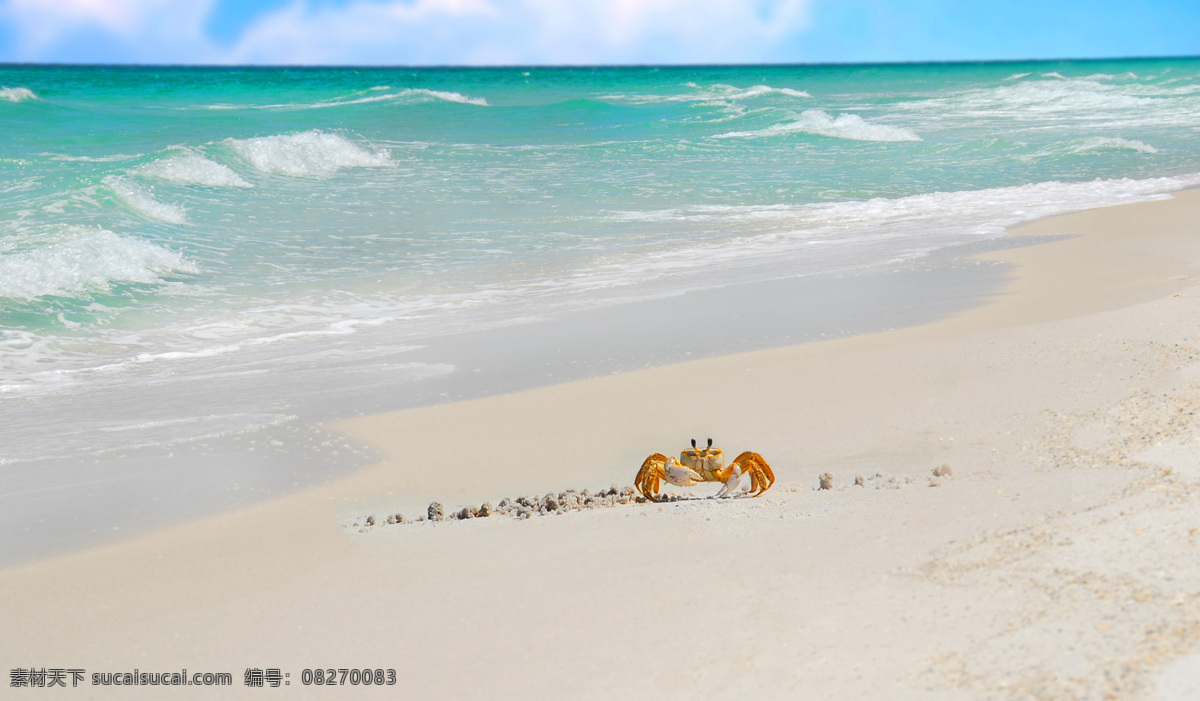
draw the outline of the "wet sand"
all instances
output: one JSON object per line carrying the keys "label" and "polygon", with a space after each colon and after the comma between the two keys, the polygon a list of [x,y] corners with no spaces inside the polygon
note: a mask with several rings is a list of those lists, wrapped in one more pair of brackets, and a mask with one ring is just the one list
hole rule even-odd
{"label": "wet sand", "polygon": [[[509,394],[334,422],[329,428],[376,451],[378,463],[326,485],[117,543],[1,570],[0,656],[12,668],[30,665],[108,671],[167,669],[232,672],[234,691],[193,687],[169,691],[181,698],[252,697],[265,692],[241,686],[246,667],[280,667],[300,697],[328,694],[301,684],[302,669],[329,667],[396,669],[398,684],[339,693],[365,697],[401,695],[598,698],[1104,698],[1154,698],[1190,684],[1175,660],[1200,648],[1200,290],[1200,191],[1185,191],[1170,200],[1096,210],[1035,222],[1014,234],[1048,237],[1044,243],[984,254],[1012,264],[1012,280],[990,302],[940,321],[879,333],[692,361]],[[629,485],[643,457],[710,436],[729,453],[755,449],[770,461],[779,481],[761,498],[602,505],[553,513],[388,525],[387,515],[420,516],[435,499],[449,512],[504,498]],[[162,688],[88,687],[99,698],[159,698]],[[716,484],[677,492],[704,497]],[[822,473],[832,474],[832,489],[816,489]],[[933,478],[940,465],[951,465],[953,476]]]}

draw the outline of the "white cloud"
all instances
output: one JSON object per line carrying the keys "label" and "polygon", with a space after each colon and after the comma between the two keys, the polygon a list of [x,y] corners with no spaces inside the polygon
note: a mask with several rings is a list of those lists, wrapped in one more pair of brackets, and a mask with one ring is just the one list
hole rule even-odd
{"label": "white cloud", "polygon": [[0,6],[0,18],[12,26],[16,40],[16,60],[53,60],[55,51],[67,47],[83,33],[99,34],[109,37],[115,43],[137,47],[139,42],[149,50],[158,50],[165,45],[184,50],[190,46],[206,53],[207,40],[203,32],[204,21],[212,10],[215,0],[9,0]]}
{"label": "white cloud", "polygon": [[455,46],[455,33],[478,23],[493,22],[501,18],[500,12],[486,0],[417,0],[411,3],[356,2],[340,8],[328,6],[311,9],[301,0],[297,0],[288,7],[262,18],[246,30],[223,60],[232,63],[297,63],[302,64],[429,63],[434,56],[443,57],[440,62],[458,62],[447,58],[466,46]]}
{"label": "white cloud", "polygon": [[98,33],[125,52],[117,60],[163,62],[293,64],[557,64],[751,62],[770,59],[773,49],[808,28],[808,0],[479,0],[356,0],[340,7],[300,0],[257,19],[227,48],[205,36],[204,27],[216,0],[9,0],[0,6],[0,16],[12,25],[18,38],[14,60],[51,60],[85,32]]}
{"label": "white cloud", "polygon": [[412,5],[357,2],[341,8],[305,9],[302,2],[262,19],[246,33],[233,53],[235,61],[316,63],[347,62],[418,64],[439,63],[504,63],[567,64],[752,61],[764,59],[775,43],[808,27],[807,0],[711,0],[701,3],[690,0],[510,0],[505,2],[482,0],[419,0]]}
{"label": "white cloud", "polygon": [[806,28],[809,22],[805,0],[781,0],[769,3],[740,0],[711,0],[700,3],[693,0],[579,0],[572,2],[553,0],[520,0],[519,6],[535,30],[531,46],[519,48],[550,61],[567,63],[751,61],[763,58],[764,51],[785,37]]}

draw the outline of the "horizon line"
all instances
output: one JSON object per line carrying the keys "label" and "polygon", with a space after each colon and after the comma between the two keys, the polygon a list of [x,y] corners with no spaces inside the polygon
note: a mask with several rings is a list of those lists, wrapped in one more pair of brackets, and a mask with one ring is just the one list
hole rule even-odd
{"label": "horizon line", "polygon": [[128,62],[92,63],[41,61],[0,61],[0,68],[25,67],[125,68],[260,69],[426,69],[442,70],[465,69],[469,70],[540,69],[605,69],[628,68],[654,69],[693,68],[865,67],[878,66],[953,65],[966,65],[1031,63],[1128,61],[1200,59],[1200,54],[1186,55],[1148,55],[1134,56],[974,59],[913,60],[897,61],[794,62],[666,63],[524,64],[291,64],[249,63],[245,64],[221,63],[142,63]]}

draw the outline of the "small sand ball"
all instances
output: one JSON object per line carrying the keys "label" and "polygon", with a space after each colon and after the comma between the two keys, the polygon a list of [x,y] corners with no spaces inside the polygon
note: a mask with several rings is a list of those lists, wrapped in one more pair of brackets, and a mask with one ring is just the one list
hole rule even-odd
{"label": "small sand ball", "polygon": [[859,486],[865,486],[865,480],[864,476],[860,473],[856,473],[854,479],[854,485]]}
{"label": "small sand ball", "polygon": [[826,472],[819,476],[819,490],[831,490],[833,487],[833,477],[831,473]]}
{"label": "small sand ball", "polygon": [[933,469],[932,474],[936,477],[946,477],[953,476],[953,470],[949,464],[943,464],[940,466]]}
{"label": "small sand ball", "polygon": [[628,496],[632,497],[636,494],[636,490],[631,486],[627,486],[620,491],[623,496]]}
{"label": "small sand ball", "polygon": [[369,515],[365,521],[365,525],[370,527],[376,525],[376,520],[373,515]]}
{"label": "small sand ball", "polygon": [[507,498],[504,498],[499,502],[498,507],[500,509],[505,509],[509,508],[512,504],[511,500]]}
{"label": "small sand ball", "polygon": [[559,505],[559,499],[554,495],[547,495],[544,501],[544,506],[546,510],[550,511],[554,511],[558,509]]}
{"label": "small sand ball", "polygon": [[404,523],[404,519],[402,513],[395,513],[397,514],[390,515],[387,520],[387,523],[392,525]]}
{"label": "small sand ball", "polygon": [[428,520],[433,521],[441,521],[444,517],[444,513],[442,505],[435,501],[428,506],[427,512]]}
{"label": "small sand ball", "polygon": [[526,519],[530,518],[531,514],[530,510],[526,509],[520,509],[517,514],[517,518],[522,519]]}
{"label": "small sand ball", "polygon": [[482,517],[490,517],[493,512],[493,508],[490,502],[485,502],[479,507],[477,516]]}

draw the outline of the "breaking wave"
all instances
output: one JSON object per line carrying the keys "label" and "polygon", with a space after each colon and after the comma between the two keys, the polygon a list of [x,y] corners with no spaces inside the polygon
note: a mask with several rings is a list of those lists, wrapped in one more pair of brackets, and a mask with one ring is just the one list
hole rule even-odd
{"label": "breaking wave", "polygon": [[1150,154],[1157,153],[1158,149],[1142,141],[1115,137],[1092,137],[1080,141],[1072,146],[1071,151],[1078,154],[1092,151],[1113,149],[1122,150],[1128,150]]}
{"label": "breaking wave", "polygon": [[103,182],[114,194],[117,200],[135,213],[145,218],[161,221],[173,224],[184,224],[188,221],[184,208],[178,205],[158,201],[143,187],[125,178],[111,175],[104,178]]}
{"label": "breaking wave", "polygon": [[903,197],[797,205],[700,206],[662,210],[613,212],[620,221],[705,222],[710,227],[737,232],[745,222],[753,222],[758,232],[687,247],[664,250],[597,268],[588,282],[593,288],[675,277],[714,280],[721,268],[743,265],[763,272],[773,260],[784,266],[781,276],[796,275],[807,257],[821,264],[812,273],[909,259],[946,246],[1005,235],[1008,227],[1043,217],[1090,208],[1169,198],[1167,193],[1200,184],[1200,173],[1186,176],[1139,180],[1121,179],[1073,183],[1053,181],[972,191],[938,192]]}
{"label": "breaking wave", "polygon": [[268,173],[300,177],[310,177],[328,175],[345,168],[387,166],[390,162],[390,157],[385,151],[373,152],[339,135],[314,130],[297,134],[268,136],[248,139],[226,139],[225,143],[242,159],[257,170]]}
{"label": "breaking wave", "polygon": [[29,236],[18,236],[24,246],[13,252],[0,252],[0,298],[27,300],[51,296],[74,296],[82,293],[107,291],[112,284],[121,282],[151,284],[162,283],[161,275],[173,273],[196,273],[200,270],[179,253],[147,241],[120,235],[102,228],[67,225],[50,232]]}
{"label": "breaking wave", "polygon": [[229,167],[206,158],[196,153],[186,152],[155,161],[138,169],[138,174],[176,183],[212,187],[228,187],[247,188],[252,186]]}
{"label": "breaking wave", "polygon": [[717,135],[713,138],[750,138],[769,137],[798,132],[850,140],[884,142],[921,141],[921,137],[908,128],[885,124],[870,123],[859,115],[846,113],[833,117],[824,110],[805,110],[795,121],[778,124],[759,130],[729,132]]}
{"label": "breaking wave", "polygon": [[613,94],[605,95],[600,99],[614,100],[636,104],[670,103],[675,102],[716,102],[748,99],[764,95],[773,94],[796,98],[811,98],[809,92],[788,88],[778,88],[762,84],[744,88],[723,84],[719,84],[703,87],[695,83],[687,83],[686,86],[694,91],[671,95],[646,94],[642,95]]}
{"label": "breaking wave", "polygon": [[[295,110],[318,109],[377,102],[395,102],[406,104],[440,101],[481,106],[490,106],[486,98],[468,96],[454,91],[442,91],[419,88],[408,88],[393,93],[373,94],[362,97],[352,97],[307,103],[281,103],[262,105],[248,105],[218,104],[208,105],[207,109],[222,110],[250,109],[273,110]],[[387,86],[376,86],[365,92],[378,92],[391,89]]]}
{"label": "breaking wave", "polygon": [[19,102],[27,100],[34,100],[39,98],[28,88],[20,87],[12,88],[4,87],[0,87],[0,100],[12,102]]}

